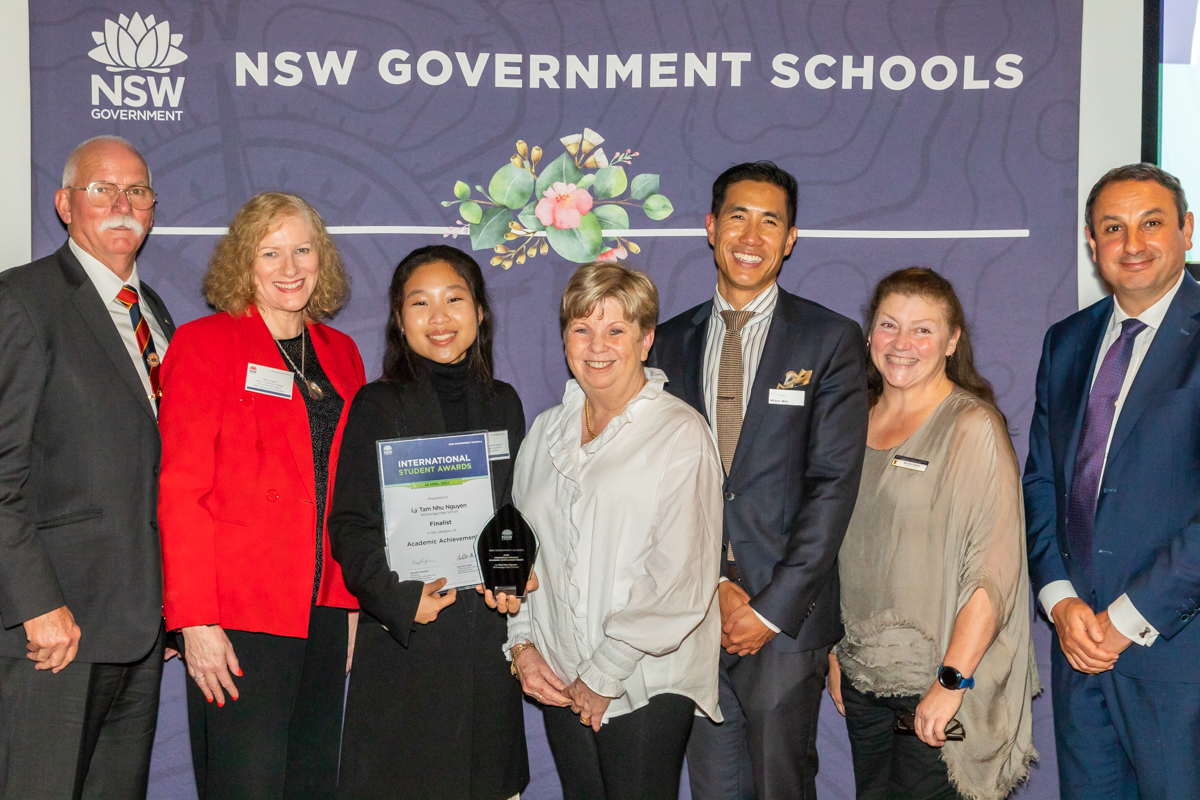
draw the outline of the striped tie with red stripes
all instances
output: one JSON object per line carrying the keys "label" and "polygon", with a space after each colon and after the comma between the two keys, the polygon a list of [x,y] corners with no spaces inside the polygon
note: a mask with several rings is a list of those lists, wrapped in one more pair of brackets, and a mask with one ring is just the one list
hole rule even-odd
{"label": "striped tie with red stripes", "polygon": [[161,397],[161,389],[159,379],[160,358],[157,354],[149,326],[140,309],[138,290],[129,285],[124,285],[117,296],[117,300],[128,308],[134,328],[136,339],[147,373],[155,402]]}

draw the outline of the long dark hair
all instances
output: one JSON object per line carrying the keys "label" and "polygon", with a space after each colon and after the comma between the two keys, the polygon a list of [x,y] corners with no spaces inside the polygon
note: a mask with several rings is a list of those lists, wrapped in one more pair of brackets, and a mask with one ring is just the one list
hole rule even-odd
{"label": "long dark hair", "polygon": [[[954,353],[946,359],[946,375],[954,383],[996,407],[995,394],[991,383],[976,371],[970,336],[962,306],[950,281],[931,269],[913,266],[896,271],[881,279],[875,288],[866,313],[865,330],[868,343],[881,302],[893,295],[918,296],[940,304],[943,308],[951,331],[958,330],[960,334]],[[868,357],[867,370],[869,401],[872,408],[877,403],[883,391],[883,376]]]}
{"label": "long dark hair", "polygon": [[425,372],[420,359],[411,349],[401,329],[399,320],[402,312],[405,286],[414,272],[424,266],[435,263],[447,263],[465,282],[475,305],[482,312],[476,338],[467,353],[469,369],[473,377],[487,389],[491,389],[494,378],[494,365],[492,348],[494,320],[482,272],[475,260],[462,250],[446,245],[433,245],[416,249],[408,254],[395,269],[389,289],[389,315],[385,331],[386,347],[383,359],[383,379],[403,383],[415,381]]}

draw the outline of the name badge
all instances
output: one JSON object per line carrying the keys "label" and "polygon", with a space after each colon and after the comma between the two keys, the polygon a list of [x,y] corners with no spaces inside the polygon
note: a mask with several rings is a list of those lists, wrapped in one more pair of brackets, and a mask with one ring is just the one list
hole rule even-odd
{"label": "name badge", "polygon": [[804,406],[805,402],[805,394],[803,390],[797,389],[771,389],[769,392],[769,404],[775,405]]}
{"label": "name badge", "polygon": [[248,367],[245,385],[246,391],[269,395],[291,400],[294,387],[293,372],[250,363]]}
{"label": "name badge", "polygon": [[488,454],[488,461],[502,460],[510,458],[509,435],[507,430],[487,432]]}
{"label": "name badge", "polygon": [[907,469],[919,472],[926,472],[929,462],[922,460],[904,456],[898,455],[891,460],[891,466]]}

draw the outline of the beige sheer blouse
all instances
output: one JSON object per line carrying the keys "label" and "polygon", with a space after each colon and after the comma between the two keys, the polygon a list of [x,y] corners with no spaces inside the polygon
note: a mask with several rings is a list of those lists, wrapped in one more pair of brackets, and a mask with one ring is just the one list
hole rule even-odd
{"label": "beige sheer blouse", "polygon": [[[907,441],[887,451],[867,449],[857,503],[840,553],[841,607],[846,633],[836,650],[841,668],[856,690],[881,695],[923,695],[931,686],[951,638],[957,614],[979,587],[986,591],[995,615],[996,636],[975,672],[976,687],[967,691],[957,717],[966,728],[965,742],[950,742],[940,751],[956,789],[971,800],[995,800],[1008,794],[1027,774],[1029,764],[1038,758],[1032,742],[1031,697],[1041,690],[1030,635],[1030,589],[1024,548],[1025,536],[1022,496],[1017,462],[1001,416],[994,407],[957,386]],[[924,472],[893,464],[897,457],[929,463]]]}

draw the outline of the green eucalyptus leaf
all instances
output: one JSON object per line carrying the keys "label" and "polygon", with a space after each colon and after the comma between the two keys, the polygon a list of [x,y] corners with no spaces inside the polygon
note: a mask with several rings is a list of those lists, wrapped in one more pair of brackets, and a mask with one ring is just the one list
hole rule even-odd
{"label": "green eucalyptus leaf", "polygon": [[535,212],[537,201],[536,199],[525,206],[518,215],[518,219],[526,230],[539,231],[545,230],[545,227],[537,217]]}
{"label": "green eucalyptus leaf", "polygon": [[634,177],[631,184],[631,198],[638,200],[645,200],[652,195],[658,192],[660,176],[656,174],[645,173],[647,174],[640,174]]}
{"label": "green eucalyptus leaf", "polygon": [[601,222],[602,228],[610,230],[629,230],[629,219],[627,211],[621,206],[613,204],[593,205],[592,212]]}
{"label": "green eucalyptus leaf", "polygon": [[661,220],[666,218],[674,211],[673,206],[666,196],[659,194],[652,194],[643,202],[643,210],[650,219],[655,220]]}
{"label": "green eucalyptus leaf", "polygon": [[468,223],[477,224],[481,222],[483,213],[481,206],[476,202],[468,200],[461,203],[459,211],[462,219]]}
{"label": "green eucalyptus leaf", "polygon": [[506,208],[499,206],[492,206],[482,211],[480,222],[471,224],[470,229],[472,246],[473,250],[486,250],[504,242],[506,233],[510,230],[511,212]]}
{"label": "green eucalyptus leaf", "polygon": [[448,207],[456,204],[460,202],[458,199],[453,201],[441,201],[441,205],[444,207]]}
{"label": "green eucalyptus leaf", "polygon": [[536,180],[536,194],[538,199],[544,196],[544,192],[555,182],[559,182],[578,185],[583,176],[582,172],[576,167],[569,153],[564,152],[546,166]]}
{"label": "green eucalyptus leaf", "polygon": [[492,200],[511,209],[521,209],[528,203],[534,186],[535,180],[531,173],[512,164],[507,164],[498,170],[491,179],[488,193]]}
{"label": "green eucalyptus leaf", "polygon": [[457,198],[461,200],[465,200],[469,199],[471,191],[469,186],[464,181],[457,181],[454,188],[454,193]]}
{"label": "green eucalyptus leaf", "polygon": [[551,226],[545,230],[550,245],[556,253],[565,259],[577,263],[586,263],[596,259],[603,248],[600,220],[593,214],[589,213],[582,216],[580,225],[575,228],[559,230]]}
{"label": "green eucalyptus leaf", "polygon": [[623,167],[617,166],[603,167],[597,171],[593,191],[597,199],[605,199],[614,198],[622,195],[629,184]]}
{"label": "green eucalyptus leaf", "polygon": [[582,176],[576,184],[577,188],[586,188],[591,186],[596,180],[596,173],[587,173]]}

